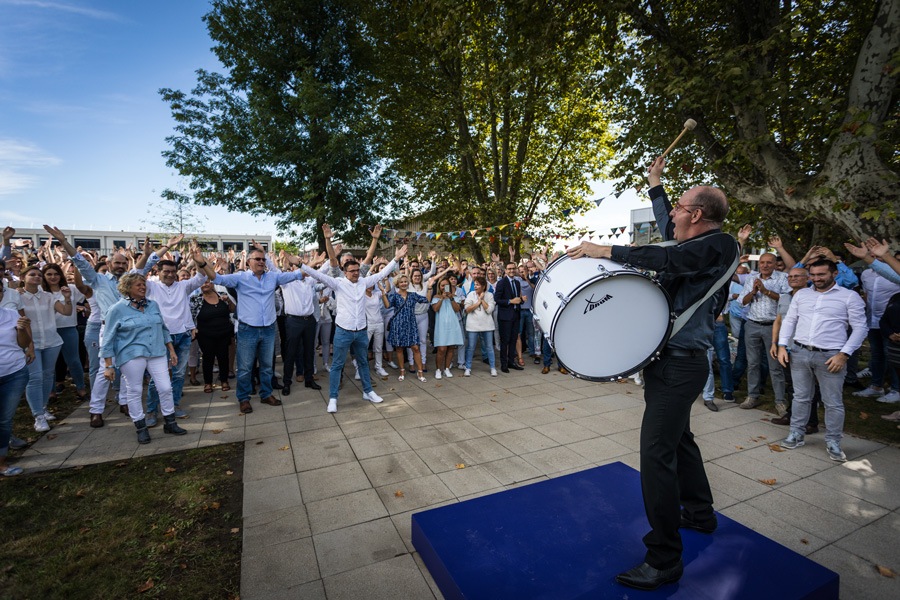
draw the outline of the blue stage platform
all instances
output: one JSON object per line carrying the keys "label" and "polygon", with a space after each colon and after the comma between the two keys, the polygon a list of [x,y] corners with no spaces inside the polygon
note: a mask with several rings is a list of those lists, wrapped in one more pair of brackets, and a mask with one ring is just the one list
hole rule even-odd
{"label": "blue stage platform", "polygon": [[644,513],[638,472],[622,463],[615,463],[412,515],[412,541],[446,599],[524,600],[534,598],[561,600],[613,598],[753,599],[838,599],[839,575],[726,517],[718,515],[719,528],[713,535],[682,529],[684,576],[678,583],[647,592],[619,586],[613,576],[643,561],[645,549],[640,539],[649,530]]}

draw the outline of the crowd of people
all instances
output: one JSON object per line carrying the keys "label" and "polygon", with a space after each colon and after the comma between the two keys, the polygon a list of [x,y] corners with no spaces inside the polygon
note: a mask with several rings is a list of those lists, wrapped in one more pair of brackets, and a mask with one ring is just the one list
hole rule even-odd
{"label": "crowd of people", "polygon": [[[90,397],[91,427],[102,427],[109,386],[117,388],[120,410],[134,421],[140,443],[150,442],[149,430],[163,420],[165,433],[184,434],[175,419],[189,416],[180,406],[186,380],[210,393],[218,386],[227,393],[236,376],[236,396],[241,412],[252,412],[251,395],[258,393],[260,403],[276,406],[290,393],[295,380],[317,391],[320,368],[330,372],[327,410],[335,413],[344,366],[349,356],[367,401],[382,402],[372,385],[371,377],[407,379],[468,377],[477,366],[476,347],[491,377],[521,369],[529,358],[550,373],[554,352],[532,315],[533,291],[549,259],[543,253],[504,262],[495,254],[481,265],[450,255],[440,259],[435,251],[412,258],[402,247],[392,260],[376,255],[382,228],[374,227],[366,256],[360,259],[331,245],[332,231],[325,225],[326,253],[304,257],[266,251],[256,243],[246,252],[206,253],[177,235],[157,249],[147,240],[141,248],[117,249],[107,256],[73,247],[63,231],[47,225],[48,243],[34,251],[10,244],[16,230],[5,228],[0,253],[4,289],[0,305],[27,319],[7,318],[7,352],[23,355],[28,372],[24,392],[38,432],[48,431],[54,416],[51,402],[68,373],[80,398]],[[859,276],[834,251],[816,246],[796,261],[776,236],[769,244],[776,251],[750,259],[746,254],[732,279],[728,304],[715,323],[703,399],[709,410],[717,410],[714,372],[718,372],[722,401],[733,403],[746,375],[746,395],[740,408],[757,408],[766,383],[773,387],[777,424],[792,425],[793,440],[818,432],[818,401],[836,418],[842,411],[840,389],[796,380],[789,365],[799,349],[840,350],[847,368],[839,368],[843,385],[857,385],[860,341],[867,336],[872,355],[865,372],[871,384],[854,394],[889,403],[900,402],[898,308],[900,253],[892,254],[886,243],[871,239],[859,246],[846,244],[845,252],[868,265]],[[828,324],[827,329],[849,332],[845,343],[795,331],[803,322],[802,302],[793,316],[789,310],[799,291],[819,289],[814,273],[823,264],[832,270],[835,287],[862,293],[846,296],[848,312]],[[828,419],[829,453],[838,460],[842,419]],[[29,343],[18,349],[23,323],[27,323]],[[746,246],[750,226],[740,231],[737,241]],[[818,305],[815,330],[826,328]],[[807,390],[811,407],[797,411]],[[9,367],[4,377],[25,377]],[[276,372],[275,360],[280,353],[283,368]],[[144,411],[142,387],[149,383]],[[900,411],[884,417],[900,422]],[[5,446],[24,444],[13,436]],[[13,388],[3,380],[4,397]]]}

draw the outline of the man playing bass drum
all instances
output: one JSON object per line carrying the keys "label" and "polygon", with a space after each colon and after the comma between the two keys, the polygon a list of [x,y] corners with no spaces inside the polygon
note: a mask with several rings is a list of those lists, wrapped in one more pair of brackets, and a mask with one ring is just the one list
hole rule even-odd
{"label": "man playing bass drum", "polygon": [[[640,445],[640,465],[643,500],[651,530],[643,539],[647,549],[643,564],[618,575],[615,579],[621,584],[641,589],[653,589],[679,580],[683,571],[680,527],[687,527],[711,534],[718,525],[712,506],[713,499],[699,449],[690,430],[690,415],[692,404],[703,389],[708,373],[707,349],[711,348],[716,317],[724,307],[728,289],[726,280],[724,286],[703,302],[680,330],[669,339],[659,359],[644,368],[646,406],[642,421]],[[672,206],[659,182],[666,161],[659,157],[649,168],[650,195],[657,223],[666,240],[675,240],[678,244],[667,246],[602,246],[585,242],[566,251],[573,260],[585,256],[606,259],[656,271],[661,285],[670,295],[676,315],[680,315],[705,296],[736,262],[740,250],[734,239],[720,230],[728,211],[727,197],[720,189],[700,185],[690,189]]]}

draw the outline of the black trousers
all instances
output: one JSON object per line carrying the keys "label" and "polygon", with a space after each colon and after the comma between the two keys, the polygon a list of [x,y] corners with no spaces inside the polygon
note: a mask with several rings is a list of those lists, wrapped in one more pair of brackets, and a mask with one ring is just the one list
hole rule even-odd
{"label": "black trousers", "polygon": [[519,318],[516,312],[516,319],[510,321],[498,320],[498,324],[500,339],[500,364],[501,368],[508,368],[510,360],[515,360],[516,356],[516,342],[518,338]]}
{"label": "black trousers", "polygon": [[283,356],[284,376],[284,382],[287,386],[292,380],[298,356],[301,357],[305,382],[313,382],[316,322],[314,316],[304,317],[287,315],[285,322],[286,338],[285,349],[287,354]]}
{"label": "black trousers", "polygon": [[674,357],[665,355],[644,369],[645,395],[646,404],[641,429],[640,446],[641,483],[646,515],[652,530],[643,539],[647,549],[645,561],[654,568],[663,569],[671,567],[682,557],[682,543],[679,531],[682,506],[686,516],[702,524],[713,520],[712,495],[699,449],[690,430],[690,416],[692,405],[704,387],[708,373],[708,363],[704,352],[695,357]]}
{"label": "black trousers", "polygon": [[204,333],[198,330],[197,337],[198,346],[202,354],[202,368],[204,384],[209,385],[213,384],[213,372],[214,362],[218,361],[219,371],[219,379],[221,383],[227,383],[229,370],[229,348],[234,334],[230,330],[217,334]]}

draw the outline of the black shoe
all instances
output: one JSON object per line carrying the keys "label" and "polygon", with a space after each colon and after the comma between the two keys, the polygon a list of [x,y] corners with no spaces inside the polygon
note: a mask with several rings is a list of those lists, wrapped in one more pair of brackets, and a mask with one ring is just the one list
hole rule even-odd
{"label": "black shoe", "polygon": [[717,520],[714,515],[711,520],[704,522],[699,522],[692,519],[682,513],[680,523],[680,527],[695,530],[705,534],[711,534],[717,529]]}
{"label": "black shoe", "polygon": [[176,421],[176,418],[174,414],[170,415],[164,415],[164,433],[168,434],[179,435],[183,435],[187,434],[187,431],[179,426]]}
{"label": "black shoe", "polygon": [[148,430],[146,424],[145,419],[141,419],[141,420],[134,422],[137,432],[137,440],[139,444],[147,444],[151,442],[151,438]]}
{"label": "black shoe", "polygon": [[615,581],[621,584],[638,589],[647,590],[653,590],[664,584],[677,582],[681,577],[683,573],[683,565],[680,559],[674,567],[666,569],[656,569],[646,563],[640,565],[616,576]]}
{"label": "black shoe", "polygon": [[273,378],[272,384],[272,388],[276,390],[279,390],[283,388],[283,385],[279,382],[278,378]]}
{"label": "black shoe", "polygon": [[541,363],[541,358],[537,356],[534,356],[533,363],[534,364],[536,365]]}
{"label": "black shoe", "polygon": [[485,364],[489,364],[489,360],[488,358],[484,358],[483,360],[482,358],[482,362]]}
{"label": "black shoe", "polygon": [[788,426],[790,425],[791,417],[787,415],[771,419],[770,421],[772,424]]}
{"label": "black shoe", "polygon": [[719,410],[718,406],[716,405],[714,401],[704,401],[705,406],[711,411],[716,412],[720,411]]}
{"label": "black shoe", "polygon": [[314,381],[308,381],[306,382],[305,383],[305,387],[308,388],[315,390],[321,390],[322,388],[323,387]]}
{"label": "black shoe", "polygon": [[525,369],[517,364],[510,364],[509,367],[511,369],[521,371]]}
{"label": "black shoe", "polygon": [[505,367],[501,367],[501,372],[509,374],[510,372],[509,368]]}
{"label": "black shoe", "polygon": [[291,388],[290,384],[286,384],[282,387],[281,391],[281,395],[284,396],[288,396],[290,393]]}

